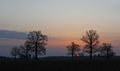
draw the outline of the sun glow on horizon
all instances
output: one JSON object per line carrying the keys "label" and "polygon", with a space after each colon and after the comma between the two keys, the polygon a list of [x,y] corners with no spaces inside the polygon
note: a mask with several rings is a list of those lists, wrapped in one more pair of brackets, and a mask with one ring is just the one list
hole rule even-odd
{"label": "sun glow on horizon", "polygon": [[[80,38],[84,35],[87,30],[96,30],[100,37],[99,39],[101,44],[104,42],[109,42],[114,46],[116,50],[119,49],[120,51],[120,44],[119,46],[120,38],[120,31],[119,33],[120,27],[120,0],[0,0],[0,30],[16,31],[23,32],[36,31],[42,31],[42,33],[48,36],[48,43],[47,47],[53,47],[64,48],[72,42],[74,42],[78,44],[83,48],[85,43],[80,40]],[[4,41],[0,40],[1,47],[3,47],[2,44],[11,45],[20,45],[25,41],[20,40],[4,39]]]}

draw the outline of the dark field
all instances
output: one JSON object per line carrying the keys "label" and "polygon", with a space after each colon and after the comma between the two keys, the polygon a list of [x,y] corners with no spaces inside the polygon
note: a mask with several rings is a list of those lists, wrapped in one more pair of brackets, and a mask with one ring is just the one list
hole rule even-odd
{"label": "dark field", "polygon": [[31,71],[120,71],[120,60],[108,60],[110,61],[104,60],[91,60],[93,61],[87,60],[71,60],[73,61],[69,60],[47,60],[31,61],[24,61],[12,60],[10,61],[0,61],[0,71],[6,71],[4,70],[11,71],[24,71],[22,70]]}

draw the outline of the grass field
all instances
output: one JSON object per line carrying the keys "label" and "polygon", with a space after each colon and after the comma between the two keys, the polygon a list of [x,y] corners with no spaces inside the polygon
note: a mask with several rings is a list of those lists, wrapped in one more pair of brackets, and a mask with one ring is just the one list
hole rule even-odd
{"label": "grass field", "polygon": [[91,60],[93,61],[87,60],[46,60],[30,61],[25,61],[13,60],[9,61],[10,60],[6,61],[0,61],[0,71],[6,71],[4,70],[13,71],[24,71],[22,70],[31,71],[120,71],[120,60],[108,60],[110,61],[104,60]]}

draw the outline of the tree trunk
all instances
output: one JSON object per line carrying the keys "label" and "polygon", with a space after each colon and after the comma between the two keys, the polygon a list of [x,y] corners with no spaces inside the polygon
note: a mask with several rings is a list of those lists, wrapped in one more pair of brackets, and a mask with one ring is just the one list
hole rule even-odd
{"label": "tree trunk", "polygon": [[93,45],[92,47],[93,41],[92,43],[92,38],[90,38],[90,60],[92,60],[92,53]]}
{"label": "tree trunk", "polygon": [[37,41],[35,44],[35,60],[39,59],[38,58],[37,47]]}
{"label": "tree trunk", "polygon": [[74,57],[74,55],[73,50],[72,52],[72,61]]}
{"label": "tree trunk", "polygon": [[109,56],[108,51],[107,49],[107,55],[106,53],[107,60],[109,60]]}
{"label": "tree trunk", "polygon": [[92,60],[92,46],[90,46],[90,60]]}
{"label": "tree trunk", "polygon": [[28,50],[26,48],[26,59],[28,59]]}

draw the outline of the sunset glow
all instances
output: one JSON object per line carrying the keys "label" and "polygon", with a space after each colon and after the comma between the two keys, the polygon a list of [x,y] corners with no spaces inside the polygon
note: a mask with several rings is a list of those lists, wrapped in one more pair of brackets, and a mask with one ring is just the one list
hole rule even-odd
{"label": "sunset glow", "polygon": [[[50,48],[54,47],[60,49],[64,49],[64,51],[66,50],[66,45],[67,45],[72,42],[74,42],[78,44],[83,48],[85,43],[80,40],[80,38],[84,35],[86,31],[92,29],[97,31],[97,32],[100,36],[100,44],[104,42],[110,42],[115,48],[114,50],[119,54],[118,50],[120,50],[120,43],[119,45],[120,39],[120,1],[118,0],[0,0],[0,30],[5,30],[12,31],[23,32],[27,33],[30,31],[34,30],[38,30],[42,31],[42,33],[47,35],[49,37],[48,39],[48,43],[47,48],[52,47]],[[23,42],[26,40],[15,40],[8,38],[10,39],[3,39],[1,36],[2,40],[0,40],[1,50],[3,46],[7,48],[9,48],[5,45],[13,45],[9,47],[11,47],[15,44],[15,46],[23,45]],[[53,53],[55,51],[54,49]],[[59,53],[61,52],[59,51],[58,51]],[[50,52],[49,52],[47,53],[52,53]],[[65,53],[67,52],[62,52]]]}

